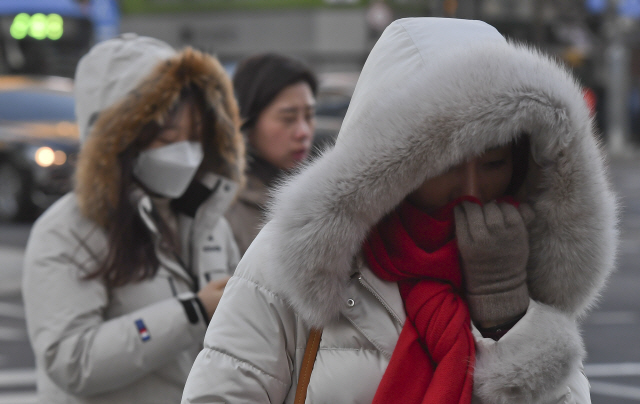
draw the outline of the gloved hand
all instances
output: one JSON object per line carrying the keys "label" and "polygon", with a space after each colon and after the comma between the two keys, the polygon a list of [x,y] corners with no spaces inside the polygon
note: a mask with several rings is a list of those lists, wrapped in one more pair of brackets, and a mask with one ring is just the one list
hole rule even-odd
{"label": "gloved hand", "polygon": [[521,204],[519,209],[510,204],[492,202],[483,206],[466,201],[454,209],[457,241],[471,317],[479,327],[490,327],[508,322],[525,312],[529,303],[529,295],[526,283],[526,266],[529,254],[527,225],[533,220],[534,213],[530,206]]}

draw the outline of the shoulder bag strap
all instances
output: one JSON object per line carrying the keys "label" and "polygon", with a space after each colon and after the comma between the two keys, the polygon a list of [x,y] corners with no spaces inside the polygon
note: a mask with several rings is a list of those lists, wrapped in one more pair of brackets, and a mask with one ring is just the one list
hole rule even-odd
{"label": "shoulder bag strap", "polygon": [[310,331],[301,366],[294,402],[294,404],[304,404],[306,397],[311,374],[316,358],[322,334],[322,328],[312,328]]}

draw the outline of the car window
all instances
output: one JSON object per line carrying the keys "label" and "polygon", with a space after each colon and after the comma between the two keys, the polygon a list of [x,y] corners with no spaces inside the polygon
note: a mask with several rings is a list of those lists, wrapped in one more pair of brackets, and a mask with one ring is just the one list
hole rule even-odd
{"label": "car window", "polygon": [[23,121],[75,121],[74,102],[73,95],[68,93],[53,91],[19,90],[21,91],[8,91],[0,92],[0,120]]}

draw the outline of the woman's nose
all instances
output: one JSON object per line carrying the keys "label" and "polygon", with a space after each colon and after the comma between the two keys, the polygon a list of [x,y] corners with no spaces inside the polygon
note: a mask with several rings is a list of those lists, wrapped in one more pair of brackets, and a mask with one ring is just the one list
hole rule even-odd
{"label": "woman's nose", "polygon": [[313,133],[313,129],[311,124],[305,119],[300,119],[296,127],[295,131],[295,135],[294,135],[296,139],[305,139],[311,137]]}
{"label": "woman's nose", "polygon": [[463,172],[462,185],[462,190],[463,196],[472,196],[482,200],[477,165],[475,159],[473,159],[465,163]]}

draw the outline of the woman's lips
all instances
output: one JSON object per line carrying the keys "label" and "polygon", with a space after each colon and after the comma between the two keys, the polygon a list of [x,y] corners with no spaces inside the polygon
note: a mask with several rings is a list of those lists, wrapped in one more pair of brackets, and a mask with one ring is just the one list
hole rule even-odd
{"label": "woman's lips", "polygon": [[307,157],[308,153],[308,149],[302,149],[292,153],[292,155],[293,159],[297,161],[301,161],[305,159]]}

